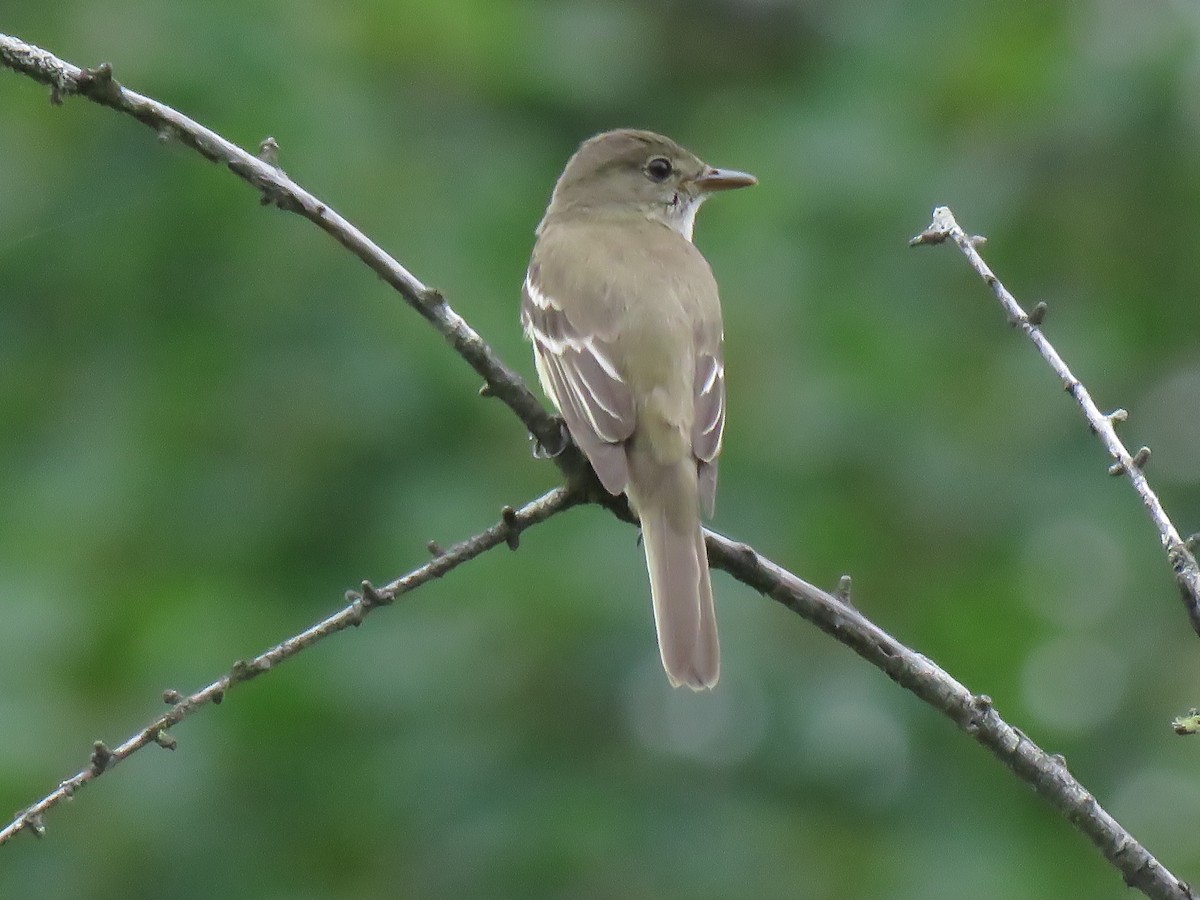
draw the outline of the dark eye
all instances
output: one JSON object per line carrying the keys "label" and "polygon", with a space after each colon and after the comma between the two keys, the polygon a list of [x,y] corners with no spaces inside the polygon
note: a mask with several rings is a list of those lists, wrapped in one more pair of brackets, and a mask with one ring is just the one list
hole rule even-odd
{"label": "dark eye", "polygon": [[661,182],[667,179],[673,173],[673,167],[670,161],[663,157],[656,157],[648,162],[645,170],[648,176],[655,182]]}

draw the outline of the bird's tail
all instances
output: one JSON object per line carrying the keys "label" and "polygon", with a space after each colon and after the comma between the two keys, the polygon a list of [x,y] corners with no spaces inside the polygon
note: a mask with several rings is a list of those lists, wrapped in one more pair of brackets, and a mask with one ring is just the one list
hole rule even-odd
{"label": "bird's tail", "polygon": [[630,497],[640,516],[660,651],[666,675],[673,686],[686,685],[696,691],[714,687],[719,677],[719,647],[709,569],[700,521],[697,476],[694,460],[688,459],[669,465],[631,466]]}

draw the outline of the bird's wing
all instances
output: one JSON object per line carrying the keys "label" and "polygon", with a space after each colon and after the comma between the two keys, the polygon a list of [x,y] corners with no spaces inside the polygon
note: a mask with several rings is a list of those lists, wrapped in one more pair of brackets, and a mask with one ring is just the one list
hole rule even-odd
{"label": "bird's wing", "polygon": [[617,496],[625,490],[628,479],[624,442],[632,435],[636,421],[633,395],[614,364],[612,348],[602,335],[587,332],[571,321],[560,302],[541,288],[536,263],[527,274],[522,291],[521,320],[525,333],[533,343],[536,362],[542,386],[563,417],[573,438],[588,458],[606,490]]}
{"label": "bird's wing", "polygon": [[695,417],[693,422],[692,449],[698,463],[700,498],[706,514],[711,517],[714,509],[717,477],[717,458],[720,452],[725,421],[725,377],[722,345],[719,341],[711,352],[698,352],[693,387]]}

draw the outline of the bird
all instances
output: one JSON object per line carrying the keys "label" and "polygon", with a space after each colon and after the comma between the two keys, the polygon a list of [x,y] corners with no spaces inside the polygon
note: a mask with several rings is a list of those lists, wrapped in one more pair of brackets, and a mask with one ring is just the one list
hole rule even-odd
{"label": "bird", "polygon": [[644,130],[621,129],[600,133],[583,142],[566,163],[538,227],[522,291],[520,322],[531,344],[540,384],[606,491],[617,497],[624,492],[640,521],[660,655],[669,684],[699,691],[716,686],[720,672],[720,654],[711,582],[700,516],[713,514],[725,418],[724,334],[717,285],[708,262],[692,242],[696,211],[712,193],[757,184],[752,174],[710,166],[668,137]]}

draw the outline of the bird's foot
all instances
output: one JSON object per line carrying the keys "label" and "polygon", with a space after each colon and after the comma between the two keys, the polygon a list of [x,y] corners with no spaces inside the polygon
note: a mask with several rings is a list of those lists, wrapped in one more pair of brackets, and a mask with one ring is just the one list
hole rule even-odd
{"label": "bird's foot", "polygon": [[556,417],[559,430],[557,444],[549,447],[536,436],[531,434],[529,439],[532,443],[532,456],[537,459],[553,459],[562,454],[571,443],[570,434],[565,423],[560,417]]}

